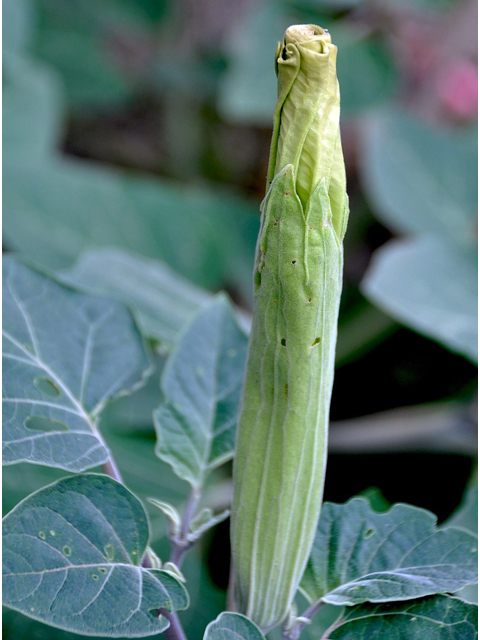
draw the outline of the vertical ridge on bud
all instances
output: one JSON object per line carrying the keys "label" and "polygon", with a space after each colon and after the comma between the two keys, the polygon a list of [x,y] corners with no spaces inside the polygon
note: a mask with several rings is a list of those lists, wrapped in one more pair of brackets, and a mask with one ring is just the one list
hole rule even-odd
{"label": "vertical ridge on bud", "polygon": [[262,204],[262,220],[255,261],[255,305],[239,422],[234,470],[234,497],[232,513],[232,547],[234,570],[234,599],[239,610],[249,616],[266,632],[281,623],[287,616],[308,558],[320,510],[325,472],[329,408],[333,377],[336,331],[343,265],[342,242],[348,215],[348,201],[345,189],[345,172],[339,132],[339,92],[336,74],[336,49],[326,31],[314,25],[296,25],[288,29],[277,50],[278,100],[275,111],[266,196]]}

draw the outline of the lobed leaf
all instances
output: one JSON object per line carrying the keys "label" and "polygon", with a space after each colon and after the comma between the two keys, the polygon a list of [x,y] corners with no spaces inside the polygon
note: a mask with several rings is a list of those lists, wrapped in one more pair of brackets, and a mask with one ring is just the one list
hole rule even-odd
{"label": "lobed leaf", "polygon": [[241,614],[235,613],[223,612],[213,621],[207,626],[204,636],[204,640],[264,640],[264,636],[258,627],[248,618]]}
{"label": "lobed leaf", "polygon": [[477,537],[471,533],[457,528],[439,529],[435,527],[436,516],[429,512],[406,504],[396,504],[388,512],[379,514],[374,512],[365,498],[354,498],[342,506],[327,502],[323,506],[310,558],[301,583],[301,589],[310,601],[322,601],[337,605],[354,605],[366,602],[382,602],[406,600],[434,594],[457,591],[465,585],[477,582],[477,564],[478,560]]}
{"label": "lobed leaf", "polygon": [[4,518],[3,559],[3,603],[33,618],[62,629],[89,635],[120,637],[140,637],[163,632],[170,624],[159,612],[160,608],[170,610],[187,608],[188,597],[182,585],[168,573],[141,568],[141,561],[147,547],[149,531],[146,514],[139,500],[121,484],[105,476],[86,474],[60,480],[26,498]]}
{"label": "lobed leaf", "polygon": [[156,455],[173,467],[176,474],[195,487],[202,486],[207,473],[233,456],[235,432],[247,347],[247,339],[237,325],[230,305],[224,297],[220,295],[198,313],[189,325],[167,363],[160,383],[166,401],[153,413],[157,436]]}
{"label": "lobed leaf", "polygon": [[376,605],[367,604],[345,609],[343,615],[334,625],[335,629],[323,637],[322,640],[380,640],[386,638],[393,640],[476,640],[478,635],[477,608],[458,599],[445,596],[434,596],[417,601]]}
{"label": "lobed leaf", "polygon": [[84,295],[66,288],[8,256],[4,261],[3,386],[3,459],[6,465],[24,461],[75,471],[82,471],[107,461],[109,453],[97,429],[97,420],[107,401],[139,386],[152,370],[142,340],[127,309],[121,304]]}

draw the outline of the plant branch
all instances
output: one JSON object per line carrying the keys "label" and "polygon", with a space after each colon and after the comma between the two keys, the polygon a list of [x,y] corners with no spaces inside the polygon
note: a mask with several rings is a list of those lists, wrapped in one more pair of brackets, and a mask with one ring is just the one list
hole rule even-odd
{"label": "plant branch", "polygon": [[124,484],[122,477],[118,468],[110,452],[109,460],[102,465],[102,471],[108,476],[114,479],[123,484]]}
{"label": "plant branch", "polygon": [[312,604],[305,610],[301,616],[299,616],[290,628],[284,628],[283,640],[298,640],[299,637],[304,627],[308,625],[316,614],[325,605],[321,600]]}
{"label": "plant branch", "polygon": [[180,568],[186,553],[194,544],[189,539],[190,526],[196,511],[200,497],[200,492],[198,488],[194,488],[193,487],[187,500],[183,514],[179,533],[170,539],[172,550],[171,555],[169,560]]}

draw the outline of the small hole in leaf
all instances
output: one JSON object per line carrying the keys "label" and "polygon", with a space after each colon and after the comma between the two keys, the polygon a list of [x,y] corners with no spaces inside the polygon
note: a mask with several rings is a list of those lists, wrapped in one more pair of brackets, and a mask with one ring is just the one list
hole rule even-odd
{"label": "small hole in leaf", "polygon": [[98,580],[99,578],[100,577],[96,574],[91,574],[92,579],[94,580]]}
{"label": "small hole in leaf", "polygon": [[312,346],[312,348],[316,346],[321,343],[321,339],[320,337],[316,337],[314,341],[311,346]]}
{"label": "small hole in leaf", "polygon": [[42,531],[41,530],[38,534],[41,539],[44,540],[46,539],[46,536],[44,532]]}
{"label": "small hole in leaf", "polygon": [[108,562],[112,562],[114,560],[115,554],[115,550],[112,544],[107,544],[104,548],[105,555]]}
{"label": "small hole in leaf", "polygon": [[283,338],[281,340],[281,345],[285,347],[286,345],[286,340],[287,339]]}
{"label": "small hole in leaf", "polygon": [[65,545],[62,550],[65,556],[70,557],[72,553],[72,549],[69,546]]}
{"label": "small hole in leaf", "polygon": [[63,423],[59,421],[51,420],[47,418],[38,416],[28,416],[24,422],[24,426],[29,430],[39,432],[46,432],[69,431],[68,427]]}
{"label": "small hole in leaf", "polygon": [[370,528],[366,530],[364,536],[366,538],[368,538],[375,533],[375,530],[372,528]]}
{"label": "small hole in leaf", "polygon": [[276,220],[273,222],[273,226],[278,226],[278,220]]}
{"label": "small hole in leaf", "polygon": [[311,304],[312,300],[312,299],[310,296],[307,300],[307,304]]}
{"label": "small hole in leaf", "polygon": [[56,398],[60,396],[60,392],[58,388],[53,381],[47,378],[41,376],[37,376],[34,380],[34,384],[37,389],[46,395],[52,398]]}
{"label": "small hole in leaf", "polygon": [[160,609],[154,608],[156,609],[149,609],[148,612],[153,618],[157,619],[160,615]]}
{"label": "small hole in leaf", "polygon": [[292,260],[291,263],[293,265],[295,265],[297,261],[298,260]]}
{"label": "small hole in leaf", "polygon": [[105,574],[107,573],[107,569],[104,567],[99,567],[98,570],[100,573]]}

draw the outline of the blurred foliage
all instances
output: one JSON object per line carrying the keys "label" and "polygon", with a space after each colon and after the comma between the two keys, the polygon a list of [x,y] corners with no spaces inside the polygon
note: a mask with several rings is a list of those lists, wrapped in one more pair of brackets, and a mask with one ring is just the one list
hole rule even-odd
{"label": "blurred foliage", "polygon": [[[338,70],[342,96],[342,132],[351,204],[351,220],[345,243],[345,285],[340,315],[333,411],[335,420],[431,401],[455,400],[464,413],[461,429],[473,431],[472,400],[475,392],[476,278],[475,204],[476,200],[476,110],[469,71],[476,66],[475,1],[463,0],[239,0],[234,4],[211,0],[3,0],[4,191],[4,248],[22,253],[32,261],[58,271],[84,289],[108,294],[131,305],[144,331],[158,344],[171,349],[177,333],[209,292],[188,287],[179,277],[214,292],[224,288],[248,315],[251,297],[251,271],[266,171],[276,86],[273,62],[275,47],[289,23],[314,22],[328,28],[339,47]],[[158,379],[165,359],[158,355],[156,372],[144,389],[107,407],[102,426],[127,484],[143,499],[152,496],[181,507],[188,489],[153,452],[155,442],[151,411],[162,402]],[[186,559],[185,570],[194,606],[182,615],[189,639],[196,640],[224,606],[224,594],[228,557],[227,528],[220,527],[222,538],[209,537]],[[24,464],[6,468],[4,480],[6,512],[27,494],[65,473]],[[5,619],[5,638],[74,638],[9,611]],[[164,558],[168,553],[163,515],[149,506],[155,549]],[[466,472],[450,479],[453,497],[462,494],[471,461],[465,454]],[[328,608],[304,633],[313,640],[328,623]],[[111,258],[129,252],[122,266],[131,271],[122,291],[121,271]],[[148,297],[138,293],[143,272],[155,291]],[[423,422],[412,415],[410,427],[419,437]],[[440,429],[454,417],[446,401]],[[356,477],[354,492],[373,483]],[[213,543],[220,559],[213,561],[208,549]],[[355,438],[351,438],[350,454],[356,454]],[[438,439],[434,427],[425,438]],[[429,469],[428,454],[421,462]]]}

